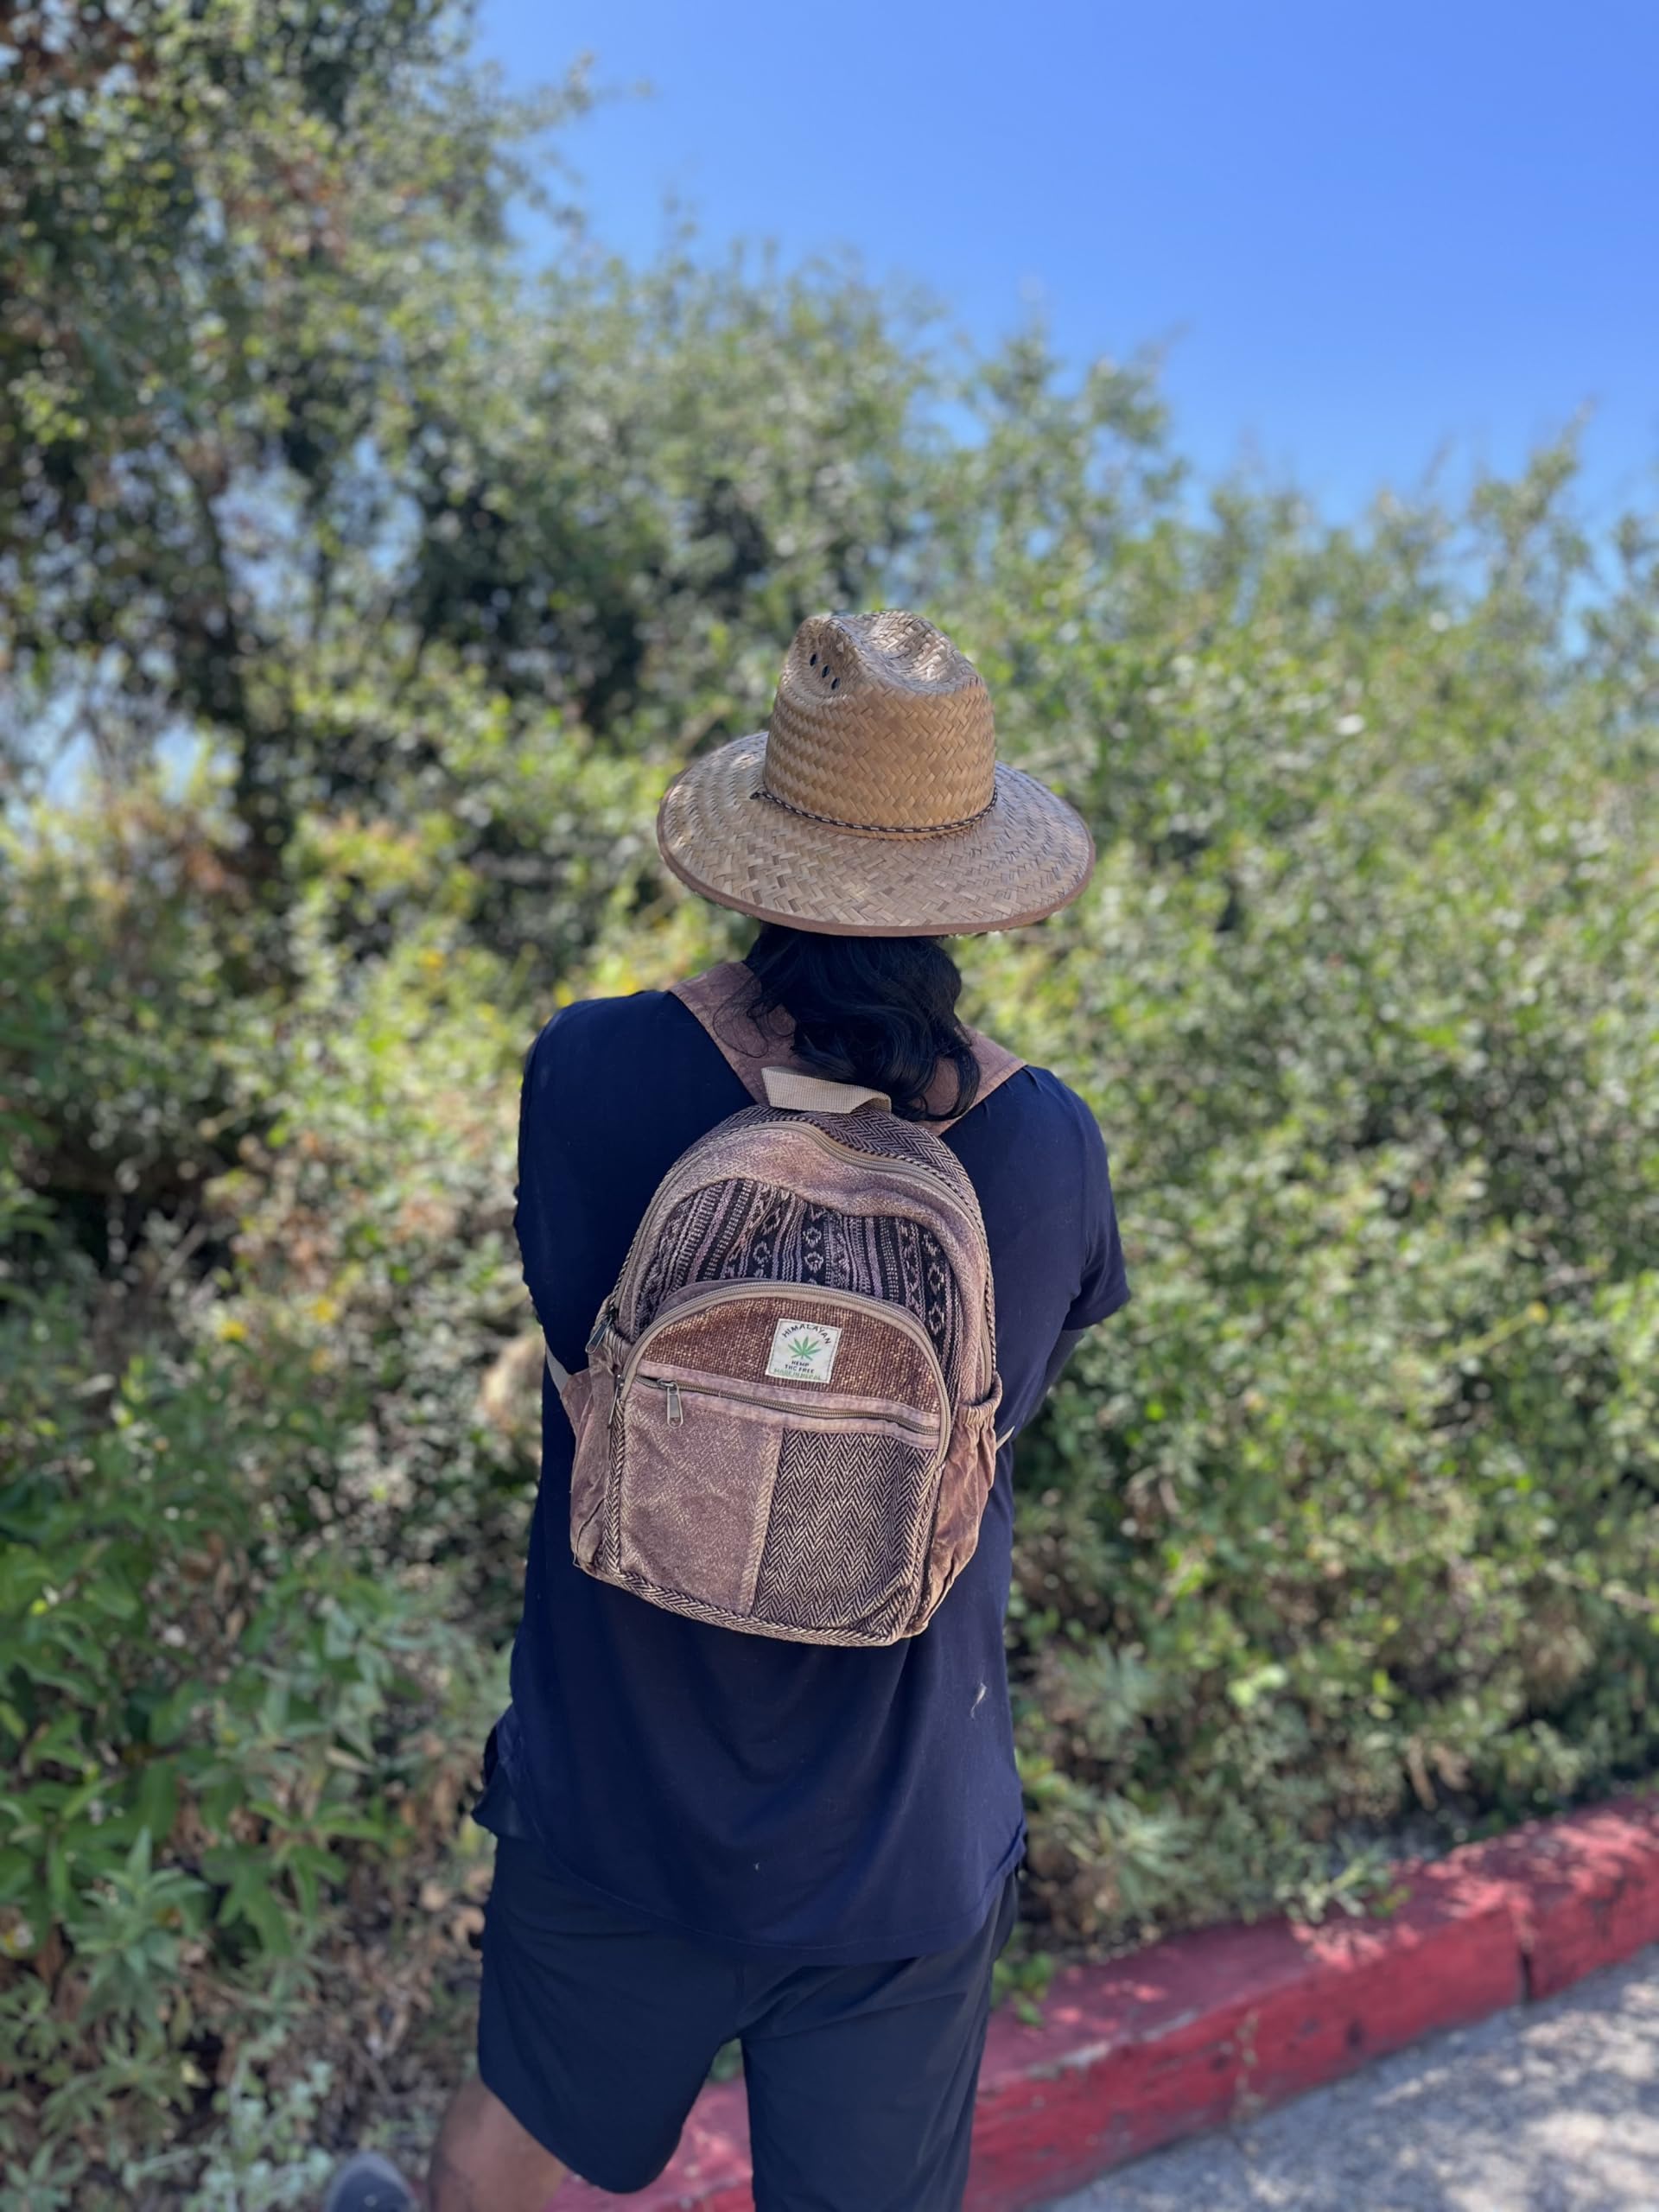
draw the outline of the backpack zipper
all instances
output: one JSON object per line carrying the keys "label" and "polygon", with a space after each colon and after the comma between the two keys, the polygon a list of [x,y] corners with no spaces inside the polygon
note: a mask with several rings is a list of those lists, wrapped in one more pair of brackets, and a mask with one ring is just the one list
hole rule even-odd
{"label": "backpack zipper", "polygon": [[[951,1431],[950,1399],[939,1359],[926,1331],[906,1309],[861,1293],[758,1279],[722,1284],[684,1299],[654,1320],[631,1347],[621,1370],[612,1407],[613,1421],[636,1378],[637,1368],[652,1338],[666,1327],[692,1313],[737,1299],[772,1294],[793,1304],[817,1301],[865,1307],[911,1336],[924,1353],[936,1384],[941,1412],[941,1440],[934,1457],[941,1460],[949,1448]],[[780,1409],[810,1414],[810,1405],[797,1402]]]}
{"label": "backpack zipper", "polygon": [[[615,1281],[620,1285],[629,1278],[636,1256],[658,1217],[671,1201],[676,1204],[709,1185],[702,1183],[670,1192],[670,1185],[688,1156],[719,1136],[727,1125],[721,1122],[693,1143],[666,1172],[646,1209],[630,1243]],[[725,1175],[709,1179],[714,1181],[728,1179]],[[741,1112],[753,1110],[753,1107],[737,1109]]]}
{"label": "backpack zipper", "polygon": [[[635,1377],[636,1387],[662,1390],[665,1395],[664,1415],[666,1426],[683,1425],[683,1396],[723,1397],[731,1394],[708,1384],[698,1384],[647,1376]],[[812,1408],[805,1402],[755,1396],[739,1378],[732,1378],[733,1393],[741,1392],[745,1403],[769,1411],[811,1416]],[[920,1423],[894,1417],[890,1420],[893,1427],[915,1430]]]}

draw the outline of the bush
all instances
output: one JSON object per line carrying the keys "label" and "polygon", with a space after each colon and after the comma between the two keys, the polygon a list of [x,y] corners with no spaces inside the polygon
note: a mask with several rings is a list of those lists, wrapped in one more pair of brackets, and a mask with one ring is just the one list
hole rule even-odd
{"label": "bush", "polygon": [[88,1373],[73,1306],[41,1299],[5,1334],[0,1484],[0,1726],[10,1745],[8,1782],[0,1800],[0,1945],[35,1968],[0,1991],[10,2066],[13,2149],[31,2139],[16,2091],[28,2080],[48,2139],[155,2140],[202,2104],[270,1997],[274,1961],[313,1962],[347,1913],[373,1922],[407,1909],[453,1844],[459,1804],[502,1684],[486,1651],[452,1625],[442,1588],[390,1582],[371,1549],[317,1530],[315,1504],[341,1457],[345,1406],[317,1402],[313,1359],[302,1346],[266,1344],[257,1363],[236,1343],[135,1357],[121,1375]]}
{"label": "bush", "polygon": [[[1277,623],[1178,655],[1141,695],[1119,836],[1088,899],[1047,932],[1038,991],[1017,944],[983,959],[991,1027],[1046,1052],[1094,1101],[1114,1147],[1139,1300],[1081,1356],[1023,1460],[1015,1661],[1036,1821],[1033,1864],[1058,1935],[1097,1942],[1226,1910],[1316,1905],[1405,1834],[1433,1847],[1652,1772],[1656,1738],[1646,1688],[1659,1618],[1659,1535],[1648,1364],[1654,1318],[1656,1033],[1649,980],[1659,963],[1649,751],[1632,732],[1600,730],[1588,686],[1510,717],[1486,670],[1491,607],[1374,641],[1352,628],[1293,658]],[[1068,658],[1113,682],[1119,657],[1078,644]]]}

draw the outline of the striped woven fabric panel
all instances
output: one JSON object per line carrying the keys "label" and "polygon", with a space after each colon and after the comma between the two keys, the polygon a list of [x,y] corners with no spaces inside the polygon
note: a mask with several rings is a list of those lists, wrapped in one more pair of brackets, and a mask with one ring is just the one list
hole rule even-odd
{"label": "striped woven fabric panel", "polygon": [[662,1224],[639,1278],[633,1313],[624,1321],[634,1337],[650,1325],[667,1296],[688,1285],[751,1280],[791,1281],[828,1289],[855,1292],[906,1307],[927,1329],[953,1397],[959,1391],[964,1323],[959,1285],[938,1240],[924,1226],[904,1217],[849,1215],[773,1185],[747,1179],[728,1179],[697,1190],[671,1210]]}

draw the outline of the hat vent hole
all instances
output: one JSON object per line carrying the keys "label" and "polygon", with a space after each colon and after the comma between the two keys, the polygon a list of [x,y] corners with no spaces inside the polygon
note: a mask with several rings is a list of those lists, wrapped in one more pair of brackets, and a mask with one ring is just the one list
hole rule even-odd
{"label": "hat vent hole", "polygon": [[832,691],[838,689],[839,678],[836,677],[831,680],[831,687]]}
{"label": "hat vent hole", "polygon": [[818,656],[815,652],[810,657],[809,664],[811,666],[817,666]]}

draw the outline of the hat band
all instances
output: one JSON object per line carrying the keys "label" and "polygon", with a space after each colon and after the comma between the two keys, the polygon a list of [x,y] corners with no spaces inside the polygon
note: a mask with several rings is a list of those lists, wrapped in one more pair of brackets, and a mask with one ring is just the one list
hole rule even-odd
{"label": "hat band", "polygon": [[984,819],[997,804],[995,789],[985,806],[968,816],[947,823],[921,826],[902,826],[854,822],[823,815],[779,797],[761,784],[750,795],[763,798],[801,818],[862,835],[894,839],[924,839],[960,833]]}

